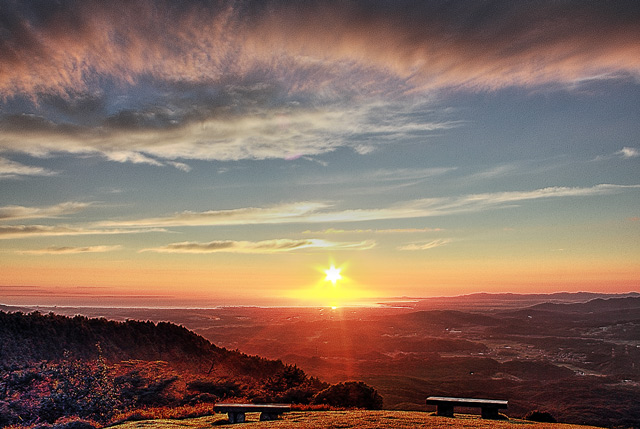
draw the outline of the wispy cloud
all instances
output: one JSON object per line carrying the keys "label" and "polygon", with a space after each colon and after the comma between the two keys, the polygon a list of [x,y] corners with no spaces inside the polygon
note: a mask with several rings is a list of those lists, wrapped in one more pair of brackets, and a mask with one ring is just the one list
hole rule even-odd
{"label": "wispy cloud", "polygon": [[157,232],[167,232],[167,230],[162,228],[156,228],[134,229],[129,228],[125,229],[96,229],[66,226],[32,225],[0,225],[0,240],[5,239],[32,238],[54,236],[100,235],[128,234]]}
{"label": "wispy cloud", "polygon": [[410,168],[380,169],[358,173],[358,174],[346,172],[341,174],[323,175],[313,176],[300,183],[307,185],[315,185],[342,184],[347,183],[351,185],[356,184],[361,184],[370,185],[373,183],[392,184],[392,186],[402,186],[408,183],[409,185],[422,182],[427,179],[447,174],[457,170],[457,167],[433,167],[431,168]]}
{"label": "wispy cloud", "polygon": [[172,161],[168,161],[167,164],[182,171],[187,172],[189,172],[193,169],[189,165],[185,163]]}
{"label": "wispy cloud", "polygon": [[67,246],[59,247],[50,247],[42,249],[22,251],[18,253],[36,255],[68,255],[73,254],[96,253],[104,253],[114,251],[121,249],[121,246],[118,245],[114,246],[96,246],[74,247]]}
{"label": "wispy cloud", "polygon": [[4,117],[0,122],[3,137],[0,141],[0,150],[24,153],[42,157],[60,153],[101,156],[115,162],[163,166],[168,165],[189,172],[190,166],[176,159],[220,160],[261,159],[281,158],[290,159],[327,153],[341,147],[349,147],[358,152],[364,143],[373,150],[381,145],[390,144],[400,139],[421,138],[431,133],[460,126],[460,122],[449,120],[429,121],[416,114],[428,108],[421,103],[413,104],[408,108],[398,103],[384,105],[387,115],[394,120],[388,124],[389,118],[382,119],[380,101],[353,105],[334,105],[323,107],[290,106],[272,107],[232,114],[215,111],[200,113],[197,121],[189,114],[174,113],[160,118],[161,125],[148,126],[143,124],[137,127],[123,129],[112,124],[98,126],[58,124],[44,118],[25,114]]}
{"label": "wispy cloud", "polygon": [[57,174],[56,172],[51,170],[40,167],[29,166],[0,157],[0,180],[4,179],[8,179],[25,176],[52,176]]}
{"label": "wispy cloud", "polygon": [[620,151],[616,153],[624,158],[635,158],[640,156],[640,152],[637,148],[631,147],[624,147],[624,148],[620,150]]}
{"label": "wispy cloud", "polygon": [[[118,150],[108,150],[101,153],[108,159],[112,161],[123,163],[144,164],[159,166],[163,166],[164,164],[143,154],[139,152],[128,151]],[[88,146],[85,151],[89,153],[94,152],[99,152],[96,150],[91,150]],[[60,145],[60,149],[64,150],[64,146]],[[47,150],[47,152],[52,152],[51,150]]]}
{"label": "wispy cloud", "polygon": [[281,1],[223,1],[205,4],[194,0],[181,2],[180,9],[167,1],[136,1],[108,3],[88,0],[83,2],[43,8],[35,1],[22,1],[3,8],[6,33],[3,39],[0,90],[6,96],[22,93],[34,94],[51,92],[62,94],[90,88],[97,81],[96,76],[110,76],[128,84],[149,75],[167,81],[220,81],[229,76],[261,76],[288,86],[288,90],[352,90],[355,86],[373,91],[392,79],[402,81],[407,89],[449,87],[495,88],[507,85],[530,85],[548,82],[567,82],[615,73],[638,74],[640,62],[637,43],[639,6],[635,1],[601,2],[567,1],[563,2],[545,1],[530,4],[505,0],[475,3],[445,3],[434,1],[398,1],[391,4],[361,0],[346,2],[307,1],[303,4]]}
{"label": "wispy cloud", "polygon": [[28,207],[15,205],[0,207],[0,221],[8,221],[43,218],[55,218],[77,213],[84,210],[93,204],[90,203],[74,202],[67,202],[45,207]]}
{"label": "wispy cloud", "polygon": [[435,240],[426,242],[414,243],[409,244],[398,247],[398,250],[403,251],[416,251],[427,250],[443,246],[450,243],[453,240],[449,239],[439,239]]}
{"label": "wispy cloud", "polygon": [[225,252],[230,253],[267,254],[319,249],[324,250],[367,250],[375,247],[375,241],[369,240],[355,243],[333,242],[320,239],[306,239],[302,240],[282,239],[275,239],[255,242],[247,241],[214,241],[206,243],[190,242],[173,243],[166,246],[144,249],[140,252],[175,253],[200,254]]}
{"label": "wispy cloud", "polygon": [[628,159],[635,158],[640,156],[640,149],[633,147],[623,147],[622,149],[614,153],[606,155],[601,155],[596,157],[593,161],[600,161],[613,159],[618,158]]}
{"label": "wispy cloud", "polygon": [[328,235],[351,234],[406,234],[425,233],[440,232],[445,230],[438,228],[406,228],[384,229],[345,229],[330,228],[320,231],[314,231],[308,230],[303,232],[303,234],[324,234]]}
{"label": "wispy cloud", "polygon": [[530,168],[526,168],[522,163],[510,163],[496,166],[474,174],[464,178],[464,180],[484,180],[489,179],[500,178],[506,176],[517,174],[528,173],[530,172]]}
{"label": "wispy cloud", "polygon": [[330,206],[326,203],[318,202],[300,202],[267,207],[252,207],[224,210],[215,210],[200,212],[186,211],[170,216],[126,221],[111,221],[99,223],[98,226],[105,227],[150,227],[224,225],[267,224],[275,224],[293,222],[297,222],[317,211]]}
{"label": "wispy cloud", "polygon": [[389,4],[364,0],[344,2],[307,1],[302,4],[277,0],[223,0],[218,2],[182,1],[178,9],[171,1],[132,0],[123,3],[89,0],[46,7],[36,0],[27,0],[3,6],[3,38],[0,44],[0,91],[4,101],[17,98],[31,109],[4,109],[0,122],[0,151],[45,156],[57,154],[96,155],[115,162],[172,166],[188,172],[187,160],[292,159],[323,154],[344,146],[364,155],[401,139],[415,139],[463,125],[459,122],[428,110],[434,90],[455,89],[482,91],[510,86],[565,85],[593,77],[640,76],[638,2],[624,0],[620,2],[544,1],[531,5],[506,0],[467,3],[400,0]]}
{"label": "wispy cloud", "polygon": [[254,207],[226,210],[216,210],[201,212],[183,212],[171,216],[136,220],[107,222],[100,223],[101,227],[135,227],[208,226],[260,224],[309,223],[338,222],[350,222],[429,217],[465,213],[477,212],[519,205],[523,202],[541,199],[585,197],[612,194],[640,188],[640,185],[622,185],[602,184],[587,188],[553,187],[538,189],[530,191],[515,191],[466,195],[457,197],[444,197],[420,199],[403,202],[383,208],[344,210],[330,210],[336,205],[320,202],[303,202],[286,204],[263,208]]}

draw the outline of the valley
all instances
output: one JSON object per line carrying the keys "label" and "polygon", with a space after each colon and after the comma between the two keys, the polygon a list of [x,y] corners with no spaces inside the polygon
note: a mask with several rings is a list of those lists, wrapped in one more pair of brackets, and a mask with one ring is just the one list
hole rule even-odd
{"label": "valley", "polygon": [[531,410],[542,409],[551,412],[561,422],[607,426],[637,427],[640,407],[636,399],[640,394],[640,297],[635,294],[620,296],[598,296],[574,294],[559,296],[480,296],[475,302],[468,297],[412,301],[397,305],[389,303],[375,307],[332,308],[285,308],[223,307],[212,309],[56,309],[56,312],[83,312],[87,316],[175,322],[182,325],[206,338],[218,346],[295,365],[309,374],[331,383],[359,379],[376,388],[383,397],[385,409],[406,410],[426,410],[425,399],[429,395],[496,398],[509,399],[509,416],[521,417]]}

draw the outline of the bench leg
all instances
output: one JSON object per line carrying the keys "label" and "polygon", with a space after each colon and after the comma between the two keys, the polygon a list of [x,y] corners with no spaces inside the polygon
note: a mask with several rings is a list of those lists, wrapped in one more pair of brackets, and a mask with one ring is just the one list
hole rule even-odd
{"label": "bench leg", "polygon": [[491,419],[495,420],[500,418],[498,408],[492,407],[481,407],[481,415],[483,419]]}
{"label": "bench leg", "polygon": [[260,415],[260,421],[266,421],[277,420],[279,415],[276,413],[265,412],[263,411]]}
{"label": "bench leg", "polygon": [[438,404],[437,407],[436,415],[438,416],[453,417],[454,415],[453,411],[454,409],[453,405],[447,404]]}
{"label": "bench leg", "polygon": [[228,416],[230,424],[231,423],[244,423],[245,421],[245,413],[243,412],[228,412]]}

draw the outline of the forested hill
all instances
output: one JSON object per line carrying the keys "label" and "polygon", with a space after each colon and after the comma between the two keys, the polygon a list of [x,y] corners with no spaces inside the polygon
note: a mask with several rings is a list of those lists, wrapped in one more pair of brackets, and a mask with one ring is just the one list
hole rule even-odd
{"label": "forested hill", "polygon": [[110,424],[145,412],[149,419],[168,415],[182,417],[211,413],[211,403],[229,399],[253,402],[279,402],[330,407],[382,408],[382,399],[374,389],[361,382],[339,383],[331,386],[307,375],[294,365],[285,365],[279,360],[271,360],[217,347],[202,337],[180,326],[168,322],[111,321],[80,316],[69,317],[52,314],[9,312],[0,311],[0,428],[13,425],[29,426],[38,423],[54,423],[66,419],[88,419],[101,425]]}
{"label": "forested hill", "polygon": [[0,311],[0,365],[9,368],[42,361],[57,361],[64,358],[65,354],[76,359],[96,359],[100,353],[108,362],[116,362],[126,360],[165,361],[177,368],[187,369],[193,372],[211,372],[212,366],[224,366],[226,373],[240,373],[244,375],[262,375],[276,372],[284,367],[283,362],[264,359],[217,347],[207,340],[183,327],[171,323],[163,322],[156,323],[135,321],[117,322],[104,319],[92,319],[82,316],[69,317],[52,314],[26,313],[17,312],[9,313]]}

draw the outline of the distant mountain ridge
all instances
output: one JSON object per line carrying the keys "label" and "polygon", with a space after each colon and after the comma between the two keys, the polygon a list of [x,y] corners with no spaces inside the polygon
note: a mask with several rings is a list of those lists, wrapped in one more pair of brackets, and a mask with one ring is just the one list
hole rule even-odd
{"label": "distant mountain ridge", "polygon": [[552,311],[568,311],[578,313],[586,313],[625,310],[640,309],[640,297],[631,297],[617,298],[596,298],[584,303],[543,303],[532,306],[533,309],[540,309]]}
{"label": "distant mountain ridge", "polygon": [[453,309],[463,311],[503,310],[535,305],[545,303],[555,303],[562,304],[583,303],[595,299],[601,299],[635,297],[640,297],[640,293],[636,292],[620,293],[574,292],[559,292],[547,294],[490,293],[484,292],[463,295],[422,298],[422,297],[392,299],[379,304],[391,307],[395,305],[418,310]]}

